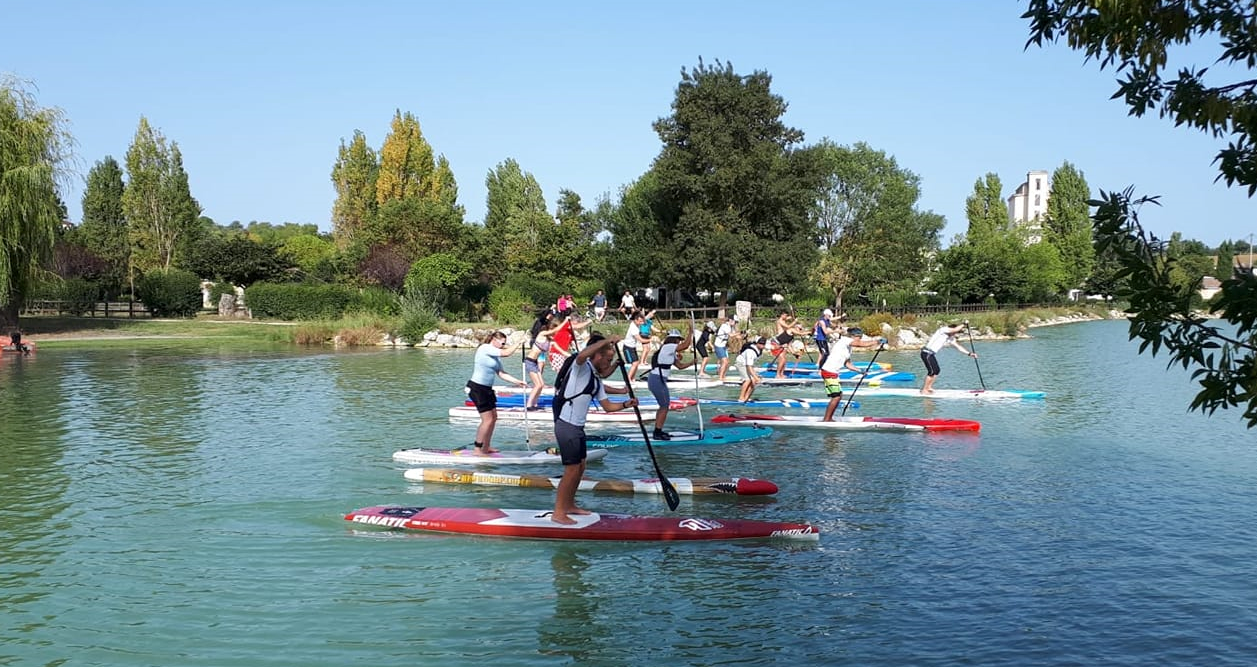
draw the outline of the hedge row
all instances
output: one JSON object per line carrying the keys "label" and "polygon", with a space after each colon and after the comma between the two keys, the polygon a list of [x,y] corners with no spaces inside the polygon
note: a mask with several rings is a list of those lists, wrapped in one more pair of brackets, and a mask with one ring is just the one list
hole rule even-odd
{"label": "hedge row", "polygon": [[245,302],[254,316],[290,320],[336,319],[350,311],[365,311],[384,316],[396,315],[398,311],[398,300],[395,294],[379,288],[363,290],[347,286],[331,284],[322,285],[257,283],[245,289]]}

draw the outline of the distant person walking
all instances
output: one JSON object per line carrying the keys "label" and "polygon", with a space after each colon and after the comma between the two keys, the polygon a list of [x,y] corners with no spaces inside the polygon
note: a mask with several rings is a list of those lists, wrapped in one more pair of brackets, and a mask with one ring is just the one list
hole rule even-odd
{"label": "distant person walking", "polygon": [[975,351],[966,349],[956,338],[958,334],[965,331],[966,325],[962,323],[950,323],[938,328],[928,341],[920,354],[927,371],[927,375],[921,390],[922,395],[933,393],[933,387],[936,380],[941,371],[936,355],[945,347],[950,345],[968,356],[976,359],[978,355]]}

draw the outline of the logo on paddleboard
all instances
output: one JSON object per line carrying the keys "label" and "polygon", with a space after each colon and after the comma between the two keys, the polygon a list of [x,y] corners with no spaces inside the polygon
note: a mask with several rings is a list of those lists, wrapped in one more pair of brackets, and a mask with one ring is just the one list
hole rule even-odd
{"label": "logo on paddleboard", "polygon": [[678,527],[688,529],[694,531],[708,531],[723,528],[723,524],[713,520],[693,518],[687,518],[679,522]]}

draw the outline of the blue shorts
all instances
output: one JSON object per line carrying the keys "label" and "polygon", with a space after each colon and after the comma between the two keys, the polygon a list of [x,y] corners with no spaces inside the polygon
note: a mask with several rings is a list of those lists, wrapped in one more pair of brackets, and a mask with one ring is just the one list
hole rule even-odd
{"label": "blue shorts", "polygon": [[728,358],[728,350],[727,346],[715,346],[714,349],[715,357],[718,359],[724,359]]}
{"label": "blue shorts", "polygon": [[629,364],[636,363],[639,359],[638,351],[637,348],[631,347],[623,347],[624,355],[624,361]]}

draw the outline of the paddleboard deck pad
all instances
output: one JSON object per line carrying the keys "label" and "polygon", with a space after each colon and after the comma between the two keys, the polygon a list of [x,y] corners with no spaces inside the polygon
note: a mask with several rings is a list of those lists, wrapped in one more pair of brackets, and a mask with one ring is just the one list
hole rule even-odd
{"label": "paddleboard deck pad", "polygon": [[[477,455],[473,448],[446,450],[419,448],[412,448],[394,452],[393,460],[400,463],[412,465],[490,465],[495,464],[518,465],[541,464],[561,465],[561,457],[557,454],[546,451],[502,450],[490,455]],[[598,461],[607,455],[606,449],[589,448],[587,452],[587,461]]]}
{"label": "paddleboard deck pad", "polygon": [[[768,437],[774,431],[770,428],[753,425],[724,428],[704,429],[701,433],[696,430],[682,429],[668,430],[669,440],[651,437],[651,443],[655,446],[684,445],[715,445],[741,442]],[[622,446],[645,445],[645,440],[640,430],[609,433],[595,433],[587,434],[588,446],[605,448]]]}
{"label": "paddleboard deck pad", "polygon": [[[525,488],[557,489],[561,478],[538,475],[494,473],[443,468],[414,468],[404,471],[404,478],[414,482],[427,482],[497,486],[509,486]],[[771,481],[741,477],[719,478],[684,478],[670,477],[670,481],[680,495],[695,495],[718,494],[751,496],[756,495],[771,495],[777,493],[779,487]],[[596,479],[584,478],[579,482],[578,491],[650,494],[662,494],[662,485],[657,478],[632,480],[618,479]]]}
{"label": "paddleboard deck pad", "polygon": [[804,523],[685,517],[654,517],[595,513],[571,516],[576,524],[564,525],[553,522],[549,510],[467,508],[430,508],[377,506],[355,510],[345,515],[346,520],[357,524],[416,531],[545,540],[642,541],[674,541],[775,539],[819,541],[819,529]]}
{"label": "paddleboard deck pad", "polygon": [[980,430],[980,423],[972,420],[952,419],[898,418],[851,416],[835,416],[832,421],[824,421],[818,416],[753,414],[742,415],[736,414],[720,414],[711,420],[716,423],[731,423],[779,426],[792,426],[854,430],[911,431],[966,431],[975,432]]}

